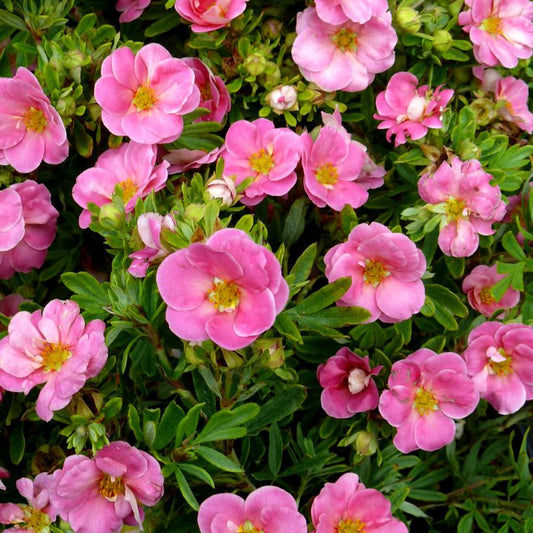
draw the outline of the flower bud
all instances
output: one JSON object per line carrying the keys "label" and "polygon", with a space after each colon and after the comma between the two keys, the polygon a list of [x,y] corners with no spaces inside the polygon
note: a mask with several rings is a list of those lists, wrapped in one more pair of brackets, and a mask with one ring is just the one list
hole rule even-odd
{"label": "flower bud", "polygon": [[263,338],[256,341],[255,346],[258,350],[263,352],[266,351],[267,353],[266,359],[262,363],[269,368],[274,369],[278,368],[283,365],[285,360],[284,351],[281,338]]}
{"label": "flower bud", "polygon": [[451,48],[453,43],[453,39],[450,33],[446,30],[439,30],[435,32],[433,43],[433,47],[437,50],[441,52],[446,52]]}
{"label": "flower bud", "polygon": [[283,27],[283,22],[277,19],[271,18],[265,21],[262,26],[261,31],[262,36],[268,39],[272,39],[272,40],[277,38],[281,35],[281,31]]}
{"label": "flower bud", "polygon": [[208,182],[206,189],[211,199],[221,199],[223,205],[229,206],[233,204],[237,195],[236,191],[235,180],[231,177],[223,175],[220,179],[213,179]]}
{"label": "flower bud", "polygon": [[198,222],[204,216],[205,212],[205,204],[198,204],[194,203],[187,206],[185,210],[185,217],[193,221]]}
{"label": "flower bud", "polygon": [[497,113],[495,109],[494,102],[487,98],[479,98],[470,103],[470,107],[474,112],[476,116],[476,123],[482,126],[489,124],[493,120],[497,117]]}
{"label": "flower bud", "polygon": [[112,203],[109,203],[104,205],[100,208],[100,212],[98,216],[98,220],[102,226],[109,227],[114,227],[120,224],[124,217],[124,212],[120,210]]}
{"label": "flower bud", "polygon": [[399,8],[396,13],[396,20],[398,25],[404,32],[413,34],[419,31],[421,27],[421,24],[418,12],[410,7],[405,6]]}
{"label": "flower bud", "polygon": [[377,444],[374,435],[366,431],[359,431],[357,434],[354,445],[356,450],[359,455],[369,456],[374,454],[377,450]]}
{"label": "flower bud", "polygon": [[261,75],[265,70],[267,66],[267,62],[265,58],[261,53],[255,52],[247,57],[244,62],[245,69],[250,75],[257,76]]}
{"label": "flower bud", "polygon": [[271,91],[266,98],[267,103],[273,110],[276,114],[282,114],[285,110],[290,111],[298,109],[297,91],[295,86],[291,85],[281,85]]}

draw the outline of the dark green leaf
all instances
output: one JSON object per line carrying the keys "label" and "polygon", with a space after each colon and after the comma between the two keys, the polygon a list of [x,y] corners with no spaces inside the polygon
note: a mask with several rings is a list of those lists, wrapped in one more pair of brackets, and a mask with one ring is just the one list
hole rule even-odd
{"label": "dark green leaf", "polygon": [[347,291],[351,284],[351,278],[349,277],[338,279],[315,292],[303,300],[295,307],[285,312],[291,315],[299,315],[310,314],[318,312],[339,300]]}
{"label": "dark green leaf", "polygon": [[222,470],[230,472],[242,472],[242,468],[237,464],[221,453],[211,448],[203,446],[197,446],[195,449],[198,455],[204,459],[204,460]]}

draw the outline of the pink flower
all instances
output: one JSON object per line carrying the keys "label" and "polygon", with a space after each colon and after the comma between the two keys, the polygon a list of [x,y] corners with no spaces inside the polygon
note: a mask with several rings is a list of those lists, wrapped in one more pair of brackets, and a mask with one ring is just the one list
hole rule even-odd
{"label": "pink flower", "polygon": [[6,488],[2,480],[3,479],[10,477],[10,474],[8,470],[2,467],[0,467],[0,490],[6,490]]}
{"label": "pink flower", "polygon": [[198,342],[210,339],[227,350],[236,350],[249,345],[273,325],[277,314],[282,310],[288,300],[288,286],[281,274],[281,266],[272,252],[253,242],[244,231],[226,228],[216,232],[204,243],[195,243],[184,249],[178,250],[164,259],[157,272],[157,283],[161,296],[168,306],[166,316],[171,330],[182,339]]}
{"label": "pink flower", "polygon": [[340,306],[360,306],[366,308],[371,314],[368,323],[378,319],[388,323],[406,320],[421,309],[425,300],[425,289],[421,278],[426,268],[426,261],[424,255],[406,235],[391,232],[386,226],[376,222],[369,224],[360,224],[351,231],[347,242],[336,245],[327,252],[324,258],[326,266],[325,273],[329,283],[343,277],[351,276],[352,285],[336,304]]}
{"label": "pink flower", "polygon": [[107,362],[107,348],[104,342],[105,323],[100,320],[94,320],[86,324],[80,313],[79,305],[72,301],[51,300],[43,309],[30,313],[26,311],[19,312],[12,317],[8,329],[8,335],[0,341],[0,386],[9,391],[27,393],[36,386],[44,383],[36,403],[36,410],[39,417],[46,421],[51,420],[54,411],[61,409],[69,403],[73,395],[83,387],[87,379],[96,376]]}
{"label": "pink flower", "polygon": [[441,90],[441,86],[437,87],[434,92],[426,85],[417,88],[418,80],[414,75],[407,72],[400,72],[395,74],[390,78],[385,91],[379,93],[376,99],[376,105],[378,113],[374,115],[374,119],[383,121],[378,125],[378,129],[387,129],[386,138],[390,143],[392,135],[396,135],[395,146],[405,143],[409,137],[415,141],[425,136],[429,128],[442,129],[441,117],[445,107],[451,99],[454,93],[451,89]]}
{"label": "pink flower", "polygon": [[52,205],[49,191],[43,184],[39,184],[32,180],[27,180],[21,183],[16,183],[7,188],[0,191],[0,207],[2,214],[0,221],[0,279],[8,279],[16,272],[30,272],[32,268],[40,268],[44,262],[49,248],[55,237],[58,212]]}
{"label": "pink flower", "polygon": [[310,7],[298,14],[296,28],[297,36],[292,48],[292,56],[305,79],[312,82],[325,91],[361,91],[367,88],[373,80],[376,74],[387,70],[394,62],[395,57],[394,50],[397,40],[397,36],[391,24],[391,13],[387,12],[377,17],[373,16],[363,24],[349,21],[339,24],[328,24],[319,18],[315,8]]}
{"label": "pink flower", "polygon": [[240,120],[231,125],[226,135],[223,157],[225,163],[224,172],[227,176],[236,175],[235,182],[237,186],[249,177],[255,179],[243,192],[242,202],[249,206],[256,205],[268,195],[275,196],[281,196],[285,194],[293,187],[297,180],[295,170],[300,160],[301,154],[301,140],[299,136],[287,128],[275,128],[272,121],[261,118],[251,122]]}
{"label": "pink flower", "polygon": [[448,444],[453,440],[455,433],[454,419],[464,418],[474,411],[479,401],[479,395],[474,383],[467,375],[466,364],[460,355],[452,352],[437,354],[431,350],[424,348],[393,364],[388,382],[389,390],[384,391],[380,397],[379,408],[381,414],[389,424],[398,429],[393,441],[398,450],[405,454],[418,449],[434,451]]}
{"label": "pink flower", "polygon": [[24,297],[16,293],[12,293],[7,296],[3,297],[0,301],[0,313],[8,317],[12,316],[18,312],[20,304],[25,301]]}
{"label": "pink flower", "polygon": [[427,173],[422,176],[418,184],[418,190],[422,199],[430,204],[439,206],[431,210],[442,214],[441,227],[438,242],[440,248],[447,255],[455,257],[468,257],[476,251],[479,245],[479,235],[490,235],[494,233],[492,223],[502,220],[505,214],[506,204],[502,199],[499,186],[490,184],[492,177],[481,168],[481,163],[477,160],[462,161],[455,156],[450,163],[443,162],[434,174]]}
{"label": "pink flower", "polygon": [[169,162],[168,174],[170,175],[196,169],[213,162],[219,157],[223,149],[220,147],[208,152],[201,150],[190,150],[185,148],[179,149],[170,149],[163,157],[164,160]]}
{"label": "pink flower", "polygon": [[137,223],[137,227],[140,238],[145,245],[143,249],[128,255],[133,260],[127,271],[134,277],[145,278],[148,267],[159,259],[167,256],[169,252],[161,242],[161,234],[163,229],[173,231],[176,229],[176,225],[171,215],[164,216],[151,212],[140,214]]}
{"label": "pink flower", "polygon": [[200,98],[200,93],[194,82],[194,72],[181,59],[173,58],[162,45],[151,43],[143,47],[135,54],[127,47],[120,48],[111,53],[102,63],[102,77],[96,81],[94,92],[96,101],[102,108],[102,122],[115,135],[128,136],[134,141],[147,144],[168,143],[177,139],[183,130],[183,115],[197,108]]}
{"label": "pink flower", "polygon": [[217,198],[221,199],[223,205],[229,206],[232,205],[235,200],[237,195],[235,183],[234,179],[223,174],[220,179],[212,179],[207,182],[206,186],[206,190],[209,196],[213,199]]}
{"label": "pink flower", "polygon": [[177,0],[174,6],[179,15],[189,22],[193,23],[191,27],[192,31],[198,33],[207,32],[222,28],[226,26],[235,18],[245,11],[247,0]]}
{"label": "pink flower", "polygon": [[14,167],[18,172],[25,173],[35,170],[43,160],[50,164],[58,164],[63,162],[68,154],[68,142],[65,127],[59,114],[52,106],[48,98],[44,93],[36,77],[27,69],[20,66],[13,78],[0,78],[0,164],[8,164]]}
{"label": "pink flower", "polygon": [[519,59],[528,59],[533,53],[533,2],[526,0],[465,0],[465,3],[470,9],[459,14],[458,23],[469,33],[473,46],[474,55],[477,61],[488,66],[502,65],[507,68],[512,68],[516,66]]}
{"label": "pink flower", "polygon": [[318,17],[323,21],[330,24],[341,24],[349,20],[362,24],[368,21],[372,17],[378,17],[387,11],[388,7],[387,0],[316,0],[316,9]]}
{"label": "pink flower", "polygon": [[213,495],[202,502],[198,512],[198,525],[201,533],[235,533],[239,531],[253,533],[307,533],[306,519],[298,511],[297,504],[292,496],[283,489],[273,486],[264,486],[250,493],[246,500],[234,494],[226,493]]}
{"label": "pink flower", "polygon": [[343,347],[324,364],[318,365],[317,376],[320,384],[324,389],[321,395],[321,406],[329,416],[336,418],[350,418],[355,414],[374,409],[378,406],[379,393],[372,377],[379,374],[382,366],[370,368],[368,355],[364,358],[353,353],[348,348]]}
{"label": "pink flower", "polygon": [[[499,274],[497,271],[497,265],[488,266],[482,265],[478,265],[463,279],[462,290],[467,295],[470,306],[488,318],[496,311],[500,309],[509,309],[517,305],[520,299],[520,291],[509,288],[498,302],[491,293],[491,288],[498,282],[504,278],[506,274]],[[501,318],[505,315],[501,313],[497,318]]]}
{"label": "pink flower", "polygon": [[468,345],[463,355],[465,359],[468,372],[480,393],[481,397],[487,400],[499,414],[505,415],[514,413],[520,409],[527,400],[533,399],[533,327],[517,323],[503,324],[496,322],[486,322],[473,329],[468,338]]}
{"label": "pink flower", "polygon": [[61,470],[54,472],[55,489],[52,493],[51,498],[62,519],[69,522],[75,533],[117,533],[124,524],[141,526],[145,514],[139,504],[153,506],[161,499],[164,489],[164,481],[159,464],[151,455],[134,447],[123,441],[117,441],[101,448],[92,459],[81,455],[74,455],[67,457]]}
{"label": "pink flower", "polygon": [[197,118],[194,122],[207,121],[222,122],[225,116],[229,111],[231,107],[231,101],[229,93],[223,81],[219,76],[215,76],[211,70],[198,58],[184,58],[183,61],[193,70],[195,77],[195,84],[198,88],[200,93],[200,101],[198,107],[209,109],[210,113]]}
{"label": "pink flower", "polygon": [[151,4],[151,0],[117,0],[116,5],[116,11],[122,12],[119,18],[119,23],[125,23],[130,22],[140,17],[145,9]]}
{"label": "pink flower", "polygon": [[318,495],[313,501],[311,509],[312,522],[315,528],[315,533],[349,533],[353,532],[376,533],[408,533],[407,527],[400,521],[392,517],[390,503],[378,490],[366,488],[355,473],[349,472],[344,474],[334,483],[326,483]]}
{"label": "pink flower", "polygon": [[126,213],[132,212],[138,198],[143,198],[153,191],[157,191],[165,187],[168,176],[167,170],[169,163],[165,161],[158,165],[155,164],[157,151],[155,146],[133,142],[122,144],[119,148],[109,149],[99,156],[95,166],[82,172],[77,178],[72,192],[74,200],[84,209],[79,218],[80,227],[87,228],[91,220],[91,214],[88,209],[88,204],[93,203],[100,207],[111,202],[117,185],[122,189]]}

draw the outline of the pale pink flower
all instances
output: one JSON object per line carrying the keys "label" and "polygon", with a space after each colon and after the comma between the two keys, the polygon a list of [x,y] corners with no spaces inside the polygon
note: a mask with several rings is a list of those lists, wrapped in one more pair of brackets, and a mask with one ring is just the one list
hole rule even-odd
{"label": "pale pink flower", "polygon": [[22,478],[17,480],[16,485],[19,492],[28,502],[28,504],[16,504],[10,503],[4,504],[0,504],[0,524],[12,525],[13,527],[4,530],[21,533],[47,533],[51,524],[54,522],[57,516],[57,511],[50,501],[50,492],[52,484],[52,476],[42,473],[37,475],[33,481],[27,478]]}
{"label": "pale pink flower", "polygon": [[260,533],[307,533],[306,521],[303,515],[298,512],[297,504],[293,497],[283,489],[273,486],[263,486],[249,494],[245,500],[237,495],[228,493],[215,494],[202,502],[198,511],[198,525],[201,533],[234,533],[239,532]]}
{"label": "pale pink flower", "polygon": [[211,163],[217,159],[223,151],[223,147],[220,147],[208,152],[201,150],[190,150],[185,148],[179,149],[172,149],[163,155],[163,160],[168,161],[170,165],[168,169],[168,174],[170,175],[196,169]]}
{"label": "pale pink flower", "polygon": [[0,490],[6,490],[5,484],[3,483],[2,479],[4,479],[10,477],[10,474],[8,470],[2,467],[0,467]]}
{"label": "pale pink flower", "polygon": [[298,110],[297,89],[292,85],[282,85],[269,92],[266,97],[266,102],[276,114],[282,114],[286,111]]}
{"label": "pale pink flower", "polygon": [[479,63],[489,66],[501,65],[507,68],[512,68],[517,65],[519,59],[528,59],[533,53],[533,2],[526,0],[465,0],[465,4],[469,9],[459,14],[458,22],[469,35],[473,45],[474,56]]}
{"label": "pale pink flower", "polygon": [[173,231],[176,229],[176,225],[171,215],[167,215],[163,216],[157,213],[149,212],[140,215],[137,221],[137,227],[139,235],[145,247],[142,249],[129,255],[133,261],[127,271],[136,278],[145,278],[148,267],[169,254],[169,252],[161,242],[161,234],[163,229]]}
{"label": "pale pink flower", "polygon": [[486,322],[473,329],[468,338],[468,345],[463,355],[465,359],[468,372],[480,393],[481,398],[486,399],[498,413],[504,415],[511,414],[519,410],[527,400],[533,399],[533,330],[531,326],[516,323],[504,324],[496,322]]}
{"label": "pale pink flower", "polygon": [[68,142],[65,127],[60,116],[44,93],[36,77],[27,68],[19,67],[13,78],[0,78],[0,164],[8,164],[14,167],[18,172],[25,173],[35,170],[43,160],[50,164],[61,164],[68,156]]}
{"label": "pale pink flower", "polygon": [[343,277],[351,277],[352,282],[350,287],[336,304],[340,306],[358,306],[366,308],[372,315],[367,322],[372,322],[378,319],[388,323],[406,320],[421,309],[425,300],[425,289],[421,278],[426,268],[425,256],[405,234],[391,232],[386,226],[376,222],[369,224],[360,224],[351,231],[347,242],[336,245],[327,252],[324,258],[326,278],[331,282]]}
{"label": "pale pink flower", "polygon": [[376,106],[378,113],[374,115],[374,119],[383,121],[378,125],[378,129],[387,129],[386,138],[390,142],[393,135],[395,135],[395,146],[405,143],[408,138],[416,140],[425,136],[429,128],[439,129],[443,127],[441,120],[444,109],[451,99],[454,93],[451,89],[441,90],[442,86],[438,87],[433,91],[426,85],[417,88],[418,80],[413,74],[406,72],[395,73],[390,79],[384,92],[379,93],[376,99]]}
{"label": "pale pink flower", "polygon": [[116,441],[100,449],[92,459],[81,455],[73,455],[66,458],[62,469],[53,474],[55,487],[51,495],[51,499],[62,519],[68,522],[75,533],[117,533],[124,524],[143,526],[144,512],[140,505],[153,506],[160,500],[164,491],[164,480],[159,463],[151,455],[132,446],[126,442]]}
{"label": "pale pink flower", "polygon": [[236,350],[249,345],[272,326],[278,313],[282,310],[288,299],[288,285],[281,274],[281,266],[272,252],[253,242],[247,234],[241,230],[225,228],[216,232],[204,243],[195,243],[186,248],[176,251],[164,259],[157,272],[157,283],[161,296],[168,306],[166,318],[171,330],[183,340],[199,342],[209,339],[228,350]]}
{"label": "pale pink flower", "polygon": [[292,57],[306,80],[313,82],[324,91],[362,91],[368,87],[377,73],[383,72],[393,65],[395,57],[394,48],[397,42],[397,36],[391,24],[391,15],[388,11],[377,17],[373,16],[363,24],[349,21],[339,24],[328,24],[319,18],[315,8],[309,7],[298,14],[296,28],[297,35],[292,48]]}
{"label": "pale pink flower", "polygon": [[311,515],[315,533],[349,533],[353,532],[376,533],[408,533],[407,527],[400,521],[394,518],[391,513],[391,504],[379,491],[369,488],[359,481],[357,474],[349,472],[344,474],[334,483],[326,483],[318,495],[314,498],[311,509]]}
{"label": "pale pink flower", "polygon": [[[501,274],[497,272],[497,265],[488,266],[482,265],[478,265],[463,279],[462,290],[467,295],[470,306],[488,318],[496,311],[502,309],[509,309],[517,305],[520,299],[520,291],[509,287],[500,300],[496,301],[495,297],[491,294],[491,288],[505,277],[505,274]],[[501,313],[497,318],[502,318],[505,314]]]}
{"label": "pale pink flower", "polygon": [[88,208],[88,203],[93,203],[100,207],[111,202],[117,185],[122,189],[126,213],[132,212],[138,198],[143,198],[153,191],[157,191],[165,187],[168,176],[167,168],[169,164],[166,160],[156,166],[156,147],[148,144],[141,144],[133,142],[123,143],[120,147],[107,150],[98,157],[95,166],[82,172],[77,178],[72,191],[73,197],[77,204],[84,208],[79,218],[80,227],[87,228],[91,220],[91,214]]}
{"label": "pale pink flower", "polygon": [[483,170],[479,161],[474,159],[464,162],[457,157],[453,157],[451,164],[443,162],[434,174],[424,173],[418,183],[418,191],[423,200],[435,206],[431,210],[441,214],[441,224],[438,242],[440,249],[447,255],[455,257],[468,257],[476,251],[479,245],[479,235],[489,235],[493,234],[492,224],[503,219],[505,214],[506,204],[502,199],[499,186],[490,184],[492,176]]}
{"label": "pale pink flower", "polygon": [[364,358],[355,354],[344,346],[324,364],[318,365],[317,376],[320,384],[324,389],[321,395],[321,406],[329,416],[340,419],[351,417],[355,414],[374,409],[378,406],[379,394],[377,387],[372,378],[380,372],[382,366],[370,368],[368,355]]}
{"label": "pale pink flower", "polygon": [[281,196],[287,193],[295,184],[297,179],[295,169],[300,160],[302,148],[300,136],[287,128],[275,128],[274,123],[267,119],[261,118],[251,122],[240,120],[232,124],[228,130],[225,141],[225,149],[222,156],[224,160],[224,173],[229,176],[235,175],[235,184],[238,185],[248,178],[255,179],[243,192],[242,203],[249,206],[256,205],[267,196]]}
{"label": "pale pink flower", "polygon": [[198,58],[183,58],[183,61],[193,70],[195,77],[195,84],[198,88],[200,93],[200,101],[197,107],[208,109],[209,113],[198,118],[193,122],[209,121],[222,122],[225,116],[229,111],[231,107],[231,98],[223,80],[218,76],[214,75],[212,71]]}
{"label": "pale pink flower", "polygon": [[388,7],[387,0],[316,0],[315,5],[318,17],[325,22],[331,24],[341,24],[349,20],[362,24],[366,22],[372,17],[376,17],[381,15],[387,11]]}
{"label": "pale pink flower", "polygon": [[72,301],[51,300],[44,308],[33,312],[21,311],[13,316],[8,327],[8,335],[0,341],[0,385],[6,390],[28,394],[35,386],[45,383],[37,398],[36,411],[39,417],[46,421],[51,420],[54,411],[61,409],[69,403],[73,395],[83,387],[87,379],[96,376],[107,362],[107,348],[104,342],[105,323],[100,320],[92,320],[87,325],[81,315],[79,305]]}
{"label": "pale pink flower", "polygon": [[145,9],[151,4],[151,0],[117,0],[116,5],[116,10],[122,13],[119,18],[119,23],[125,23],[130,22],[140,17]]}
{"label": "pale pink flower", "polygon": [[194,82],[194,73],[183,60],[175,58],[162,46],[154,42],[143,47],[135,54],[127,47],[121,47],[110,54],[102,64],[102,76],[96,81],[94,92],[96,101],[102,108],[102,122],[115,135],[128,136],[134,141],[147,144],[168,143],[177,139],[183,130],[183,115],[197,108],[200,98],[200,93]]}
{"label": "pale pink flower", "polygon": [[39,184],[32,180],[27,180],[20,183],[16,183],[7,188],[0,191],[0,209],[2,213],[0,220],[0,279],[8,279],[16,272],[29,272],[34,268],[39,268],[43,265],[49,248],[55,238],[58,212],[51,203],[51,196],[45,185]]}
{"label": "pale pink flower", "polygon": [[389,390],[385,390],[380,397],[379,411],[388,423],[398,429],[393,441],[397,449],[406,454],[417,449],[434,451],[450,443],[454,439],[456,427],[453,420],[464,418],[474,411],[479,401],[479,394],[473,381],[468,377],[466,365],[462,357],[452,352],[437,354],[431,350],[424,348],[393,364],[388,382]]}
{"label": "pale pink flower", "polygon": [[188,21],[193,23],[191,27],[192,31],[198,33],[207,32],[222,28],[226,26],[235,18],[244,12],[248,0],[176,0],[174,7],[181,17]]}
{"label": "pale pink flower", "polygon": [[206,185],[206,191],[212,199],[218,198],[221,199],[223,205],[229,206],[232,205],[235,200],[237,195],[235,181],[232,177],[222,175],[220,179],[211,179]]}

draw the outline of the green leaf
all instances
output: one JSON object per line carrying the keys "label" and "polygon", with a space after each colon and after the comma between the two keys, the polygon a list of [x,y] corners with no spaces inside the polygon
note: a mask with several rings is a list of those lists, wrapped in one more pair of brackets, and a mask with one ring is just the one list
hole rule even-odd
{"label": "green leaf", "polygon": [[119,414],[122,408],[123,403],[123,399],[119,397],[114,397],[109,400],[104,406],[101,410],[101,412],[108,421]]}
{"label": "green leaf", "polygon": [[305,249],[303,253],[299,256],[289,274],[294,276],[294,284],[299,285],[307,280],[312,270],[317,253],[317,244],[313,243]]}
{"label": "green leaf", "polygon": [[192,464],[184,463],[180,463],[179,468],[180,470],[193,476],[199,479],[207,484],[213,488],[215,487],[214,482],[210,474],[204,469]]}
{"label": "green leaf", "polygon": [[19,30],[26,31],[27,29],[24,20],[10,12],[0,8],[0,23],[1,23]]}
{"label": "green leaf", "polygon": [[169,13],[156,21],[150,25],[146,28],[144,33],[146,37],[153,37],[169,31],[182,23],[180,17],[176,16],[176,13]]}
{"label": "green leaf", "polygon": [[250,403],[237,407],[233,411],[227,410],[222,410],[215,413],[211,416],[206,425],[194,440],[194,444],[224,440],[234,439],[243,437],[247,432],[246,428],[241,425],[256,417],[260,410],[257,404]]}
{"label": "green leaf", "polygon": [[206,461],[216,467],[222,470],[230,472],[241,472],[243,471],[242,467],[231,460],[223,454],[211,448],[203,446],[197,446],[195,450],[198,455]]}
{"label": "green leaf", "polygon": [[101,318],[106,318],[109,314],[103,309],[111,304],[107,290],[109,283],[102,283],[98,281],[92,276],[86,272],[75,273],[71,272],[62,274],[61,280],[66,287],[74,293],[72,299],[78,303],[82,309],[90,311],[91,315]]}
{"label": "green leaf", "polygon": [[465,304],[463,304],[459,297],[449,289],[443,286],[435,284],[426,284],[426,293],[433,301],[436,307],[444,307],[452,312],[455,316],[464,317],[468,316],[468,309]]}
{"label": "green leaf", "polygon": [[145,443],[148,447],[152,447],[153,443],[155,442],[156,434],[156,423],[150,420],[144,422],[143,427],[143,439]]}
{"label": "green leaf", "polygon": [[277,424],[273,423],[270,428],[269,433],[269,437],[268,460],[269,469],[275,478],[280,471],[282,460],[283,448],[283,444],[282,440],[281,433]]}
{"label": "green leaf", "polygon": [[400,507],[399,508],[406,513],[416,517],[429,518],[427,514],[423,512],[420,508],[409,502],[405,501],[400,505]]}
{"label": "green leaf", "polygon": [[353,306],[347,307],[335,307],[323,310],[318,313],[310,315],[300,315],[295,318],[301,325],[320,332],[320,328],[326,327],[337,328],[349,325],[354,325],[359,324],[367,320],[370,316],[370,312],[365,308]]}
{"label": "green leaf", "polygon": [[88,13],[81,18],[75,30],[77,34],[81,36],[88,30],[94,28],[98,20],[97,16],[93,13]]}
{"label": "green leaf", "polygon": [[139,441],[143,441],[143,432],[141,427],[140,418],[137,410],[133,404],[129,404],[128,411],[128,423],[130,427],[134,433],[135,437]]}
{"label": "green leaf", "polygon": [[180,490],[185,500],[189,505],[192,508],[197,512],[199,508],[199,503],[194,495],[188,482],[180,468],[176,468],[174,473]]}
{"label": "green leaf", "polygon": [[303,342],[300,332],[294,321],[285,313],[282,313],[277,316],[275,321],[274,326],[278,331],[282,335],[288,339],[292,341],[297,343],[302,344]]}
{"label": "green leaf", "polygon": [[190,437],[196,430],[198,423],[200,412],[204,404],[200,403],[192,407],[187,413],[184,418],[179,421],[176,433],[175,443],[175,447],[179,447],[181,444],[184,437]]}
{"label": "green leaf", "polygon": [[295,244],[301,236],[305,227],[305,216],[309,203],[307,199],[302,197],[293,202],[286,219],[283,230],[282,239],[286,246],[288,248]]}
{"label": "green leaf", "polygon": [[526,255],[524,251],[511,231],[507,231],[502,238],[502,244],[506,251],[517,260],[526,261]]}
{"label": "green leaf", "polygon": [[444,257],[448,270],[452,276],[452,277],[456,278],[460,278],[464,275],[465,265],[465,258],[457,258],[445,255]]}
{"label": "green leaf", "polygon": [[457,533],[471,533],[473,530],[472,525],[473,527],[473,513],[469,513],[465,515],[459,520],[457,527]]}
{"label": "green leaf", "polygon": [[210,369],[204,365],[198,365],[197,369],[207,386],[218,398],[221,398],[221,394],[219,385],[212,373]]}
{"label": "green leaf", "polygon": [[295,307],[286,311],[287,314],[292,315],[307,315],[318,312],[339,300],[344,295],[351,285],[351,277],[345,277],[328,284],[306,298]]}
{"label": "green leaf", "polygon": [[154,450],[160,450],[169,444],[176,435],[178,424],[185,416],[184,411],[173,401],[171,401],[166,408],[162,416],[158,426],[155,440],[153,444]]}
{"label": "green leaf", "polygon": [[23,424],[19,423],[9,432],[10,437],[9,446],[9,453],[11,462],[15,465],[18,465],[21,461],[24,455],[25,447],[25,438],[23,430]]}

